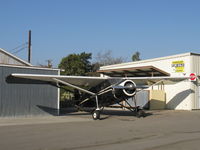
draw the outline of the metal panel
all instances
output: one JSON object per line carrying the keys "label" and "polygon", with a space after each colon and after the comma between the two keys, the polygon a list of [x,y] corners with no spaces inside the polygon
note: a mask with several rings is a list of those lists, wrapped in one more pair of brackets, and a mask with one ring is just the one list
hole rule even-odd
{"label": "metal panel", "polygon": [[24,79],[22,79],[12,78],[8,76],[13,73],[31,73],[50,74],[54,75],[58,74],[58,71],[54,70],[42,70],[34,69],[20,68],[8,67],[0,66],[0,74],[1,72],[0,81],[0,96],[1,94],[0,101],[0,108],[1,108],[0,112],[0,116],[18,116],[37,115],[52,114],[56,114],[57,112],[57,104],[58,98],[57,100],[58,92],[57,87],[53,86],[49,84],[48,83]]}
{"label": "metal panel", "polygon": [[[0,114],[2,114],[2,88],[0,88]],[[0,86],[1,86],[3,81],[2,80],[2,69],[0,69]]]}
{"label": "metal panel", "polygon": [[0,63],[5,64],[11,64],[20,65],[24,65],[24,64],[16,60],[11,57],[10,57],[7,55],[1,52],[0,53]]}
{"label": "metal panel", "polygon": [[[143,91],[138,92],[135,97],[136,101],[136,106],[139,106],[145,108],[143,109],[148,109],[149,107],[149,91],[145,90],[141,90]],[[135,104],[132,98],[131,97],[128,101],[132,107],[135,107]]]}
{"label": "metal panel", "polygon": [[192,55],[192,68],[191,66],[192,70],[190,71],[193,73],[197,73],[195,74],[200,75],[200,56],[198,55]]}
{"label": "metal panel", "polygon": [[7,64],[18,65],[29,66],[33,66],[31,64],[21,59],[6,51],[0,48],[0,64]]}
{"label": "metal panel", "polygon": [[[191,72],[189,73],[196,73],[197,76],[200,75],[200,55],[192,55],[191,58]],[[199,93],[198,83],[199,81],[198,79],[197,82],[194,82],[194,85],[192,90],[194,90],[193,103],[193,109],[200,109]]]}
{"label": "metal panel", "polygon": [[198,92],[198,97],[199,107],[197,108],[200,108],[200,86],[198,86],[199,91]]}

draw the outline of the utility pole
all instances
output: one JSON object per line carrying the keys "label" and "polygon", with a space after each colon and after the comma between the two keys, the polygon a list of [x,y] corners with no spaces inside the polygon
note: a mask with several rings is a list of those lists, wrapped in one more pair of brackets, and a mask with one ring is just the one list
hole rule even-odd
{"label": "utility pole", "polygon": [[49,59],[45,61],[47,61],[47,66],[48,68],[52,68],[53,64],[52,66],[52,61],[53,60]]}
{"label": "utility pole", "polygon": [[31,60],[31,30],[29,30],[28,39],[28,61],[30,64]]}

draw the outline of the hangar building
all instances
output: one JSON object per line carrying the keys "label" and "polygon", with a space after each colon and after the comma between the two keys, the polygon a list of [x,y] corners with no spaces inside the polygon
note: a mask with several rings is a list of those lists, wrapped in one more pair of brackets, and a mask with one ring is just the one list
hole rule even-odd
{"label": "hangar building", "polygon": [[25,116],[46,115],[51,114],[58,115],[59,111],[59,89],[55,86],[40,81],[36,81],[16,78],[9,76],[13,73],[20,73],[41,74],[56,75],[60,74],[60,69],[42,68],[33,66],[29,63],[26,62],[11,54],[0,48],[0,117],[8,117]]}
{"label": "hangar building", "polygon": [[[200,54],[194,53],[185,53],[171,56],[157,58],[139,61],[119,64],[106,66],[101,67],[99,71],[102,76],[122,76],[141,77],[164,76],[179,77],[188,76],[192,73],[196,73],[197,79],[194,81],[186,80],[178,82],[174,84],[165,84],[161,86],[155,86],[148,89],[148,93],[150,93],[146,97],[147,101],[151,103],[151,96],[154,91],[154,97],[158,96],[161,93],[157,91],[162,91],[164,92],[163,98],[157,100],[163,102],[163,108],[169,109],[186,110],[200,109]],[[159,107],[154,108],[161,109],[160,105]],[[143,98],[146,96],[141,96]],[[155,99],[157,98],[152,98]]]}

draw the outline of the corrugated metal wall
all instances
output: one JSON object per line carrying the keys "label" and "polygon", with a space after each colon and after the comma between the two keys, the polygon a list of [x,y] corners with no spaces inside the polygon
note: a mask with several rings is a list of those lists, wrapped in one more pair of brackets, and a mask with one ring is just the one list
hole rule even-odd
{"label": "corrugated metal wall", "polygon": [[[192,58],[191,69],[191,73],[196,73],[197,77],[198,76],[200,75],[200,55],[193,55],[191,56]],[[194,87],[194,94],[195,92],[194,97],[193,109],[200,109],[200,103],[199,94],[200,96],[199,90],[199,86],[200,82],[198,79],[195,83],[194,81],[195,86]]]}
{"label": "corrugated metal wall", "polygon": [[2,117],[13,116],[13,117],[18,116],[41,115],[50,114],[57,114],[58,110],[57,108],[58,104],[58,92],[57,87],[55,87],[49,84],[42,82],[24,79],[14,78],[9,76],[10,74],[15,73],[22,73],[43,74],[50,74],[54,75],[59,74],[57,70],[36,69],[11,67],[4,66],[0,66],[0,116]]}
{"label": "corrugated metal wall", "polygon": [[0,63],[3,64],[11,64],[15,65],[13,64],[18,65],[26,65],[24,63],[20,62],[20,61],[13,58],[5,53],[1,51],[1,48],[0,51]]}
{"label": "corrugated metal wall", "polygon": [[200,75],[200,55],[192,55],[192,68],[191,66],[192,70],[190,70],[198,75]]}

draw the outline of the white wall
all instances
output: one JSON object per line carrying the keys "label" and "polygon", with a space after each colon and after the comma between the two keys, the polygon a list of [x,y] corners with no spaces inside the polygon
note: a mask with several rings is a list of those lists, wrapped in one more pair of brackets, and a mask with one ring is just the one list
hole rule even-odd
{"label": "white wall", "polygon": [[[198,69],[198,73],[200,73],[200,69],[197,65],[195,69],[194,67],[196,62],[200,62],[200,56],[198,56],[192,57],[194,56],[189,53],[178,55],[177,55],[166,57],[148,60],[141,61],[137,62],[125,63],[117,65],[106,66],[101,68],[101,70],[127,68],[145,66],[153,66],[165,71],[171,74],[171,76],[186,76]],[[199,103],[197,103],[198,99],[197,84],[187,80],[188,81],[183,81],[179,83],[166,85],[164,86],[166,93],[166,101],[167,107],[168,109],[187,110],[197,109],[197,104],[199,107]],[[175,61],[183,61],[184,63],[184,71],[182,72],[176,72],[172,66],[172,62],[174,62]]]}
{"label": "white wall", "polygon": [[169,85],[165,85],[166,99],[166,108],[170,109],[185,110],[189,110],[193,109],[193,97],[194,91],[192,87],[192,82],[188,81],[183,81],[178,83]]}

